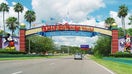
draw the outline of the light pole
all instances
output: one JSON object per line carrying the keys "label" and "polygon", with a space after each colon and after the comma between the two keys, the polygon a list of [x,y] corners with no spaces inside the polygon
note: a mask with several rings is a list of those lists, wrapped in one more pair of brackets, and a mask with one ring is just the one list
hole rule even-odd
{"label": "light pole", "polygon": [[68,56],[69,54],[69,46],[68,48]]}
{"label": "light pole", "polygon": [[29,47],[28,54],[30,54],[30,38],[29,41]]}

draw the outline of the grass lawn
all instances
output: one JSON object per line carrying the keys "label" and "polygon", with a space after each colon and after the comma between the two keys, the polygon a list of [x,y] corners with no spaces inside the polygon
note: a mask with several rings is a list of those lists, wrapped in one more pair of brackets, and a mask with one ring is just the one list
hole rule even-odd
{"label": "grass lawn", "polygon": [[[93,56],[90,56],[91,59],[104,66],[111,70],[117,74],[132,74],[132,65],[129,65],[121,63],[111,61],[107,60],[100,59]],[[132,58],[128,58],[126,59],[130,59]],[[124,57],[124,59],[125,59],[125,58]]]}
{"label": "grass lawn", "polygon": [[49,58],[61,58],[69,55],[59,55],[61,56],[57,55],[59,56],[42,56],[30,57],[8,57],[0,58],[0,61],[9,60],[25,60],[32,59],[36,59]]}
{"label": "grass lawn", "polygon": [[131,60],[132,60],[132,58],[121,58],[119,59]]}

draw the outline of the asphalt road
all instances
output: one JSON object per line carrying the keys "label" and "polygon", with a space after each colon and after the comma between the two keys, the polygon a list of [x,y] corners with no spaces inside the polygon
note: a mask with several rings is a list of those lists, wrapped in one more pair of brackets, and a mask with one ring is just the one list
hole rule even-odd
{"label": "asphalt road", "polygon": [[62,58],[50,59],[38,59],[26,60],[10,61],[0,61],[0,74],[113,74],[112,72],[105,68],[99,65],[93,61],[89,59],[78,60],[74,60],[73,57],[73,56],[69,57]]}

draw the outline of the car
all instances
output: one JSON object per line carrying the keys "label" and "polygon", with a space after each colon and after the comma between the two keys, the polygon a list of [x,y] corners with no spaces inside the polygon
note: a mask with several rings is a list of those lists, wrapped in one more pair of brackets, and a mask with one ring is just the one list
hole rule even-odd
{"label": "car", "polygon": [[74,55],[74,59],[77,60],[82,60],[83,57],[81,53],[77,53],[75,54]]}

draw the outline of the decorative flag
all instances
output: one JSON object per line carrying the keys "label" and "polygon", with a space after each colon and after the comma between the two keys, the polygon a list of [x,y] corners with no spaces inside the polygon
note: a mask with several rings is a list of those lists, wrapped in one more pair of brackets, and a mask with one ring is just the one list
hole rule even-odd
{"label": "decorative flag", "polygon": [[96,19],[95,18],[97,24],[98,23],[100,22],[100,21]]}
{"label": "decorative flag", "polygon": [[51,17],[50,19],[51,21],[55,20],[55,18]]}
{"label": "decorative flag", "polygon": [[90,20],[89,16],[88,18],[87,16],[87,20]]}
{"label": "decorative flag", "polygon": [[44,23],[46,23],[46,20],[43,19],[41,22]]}

